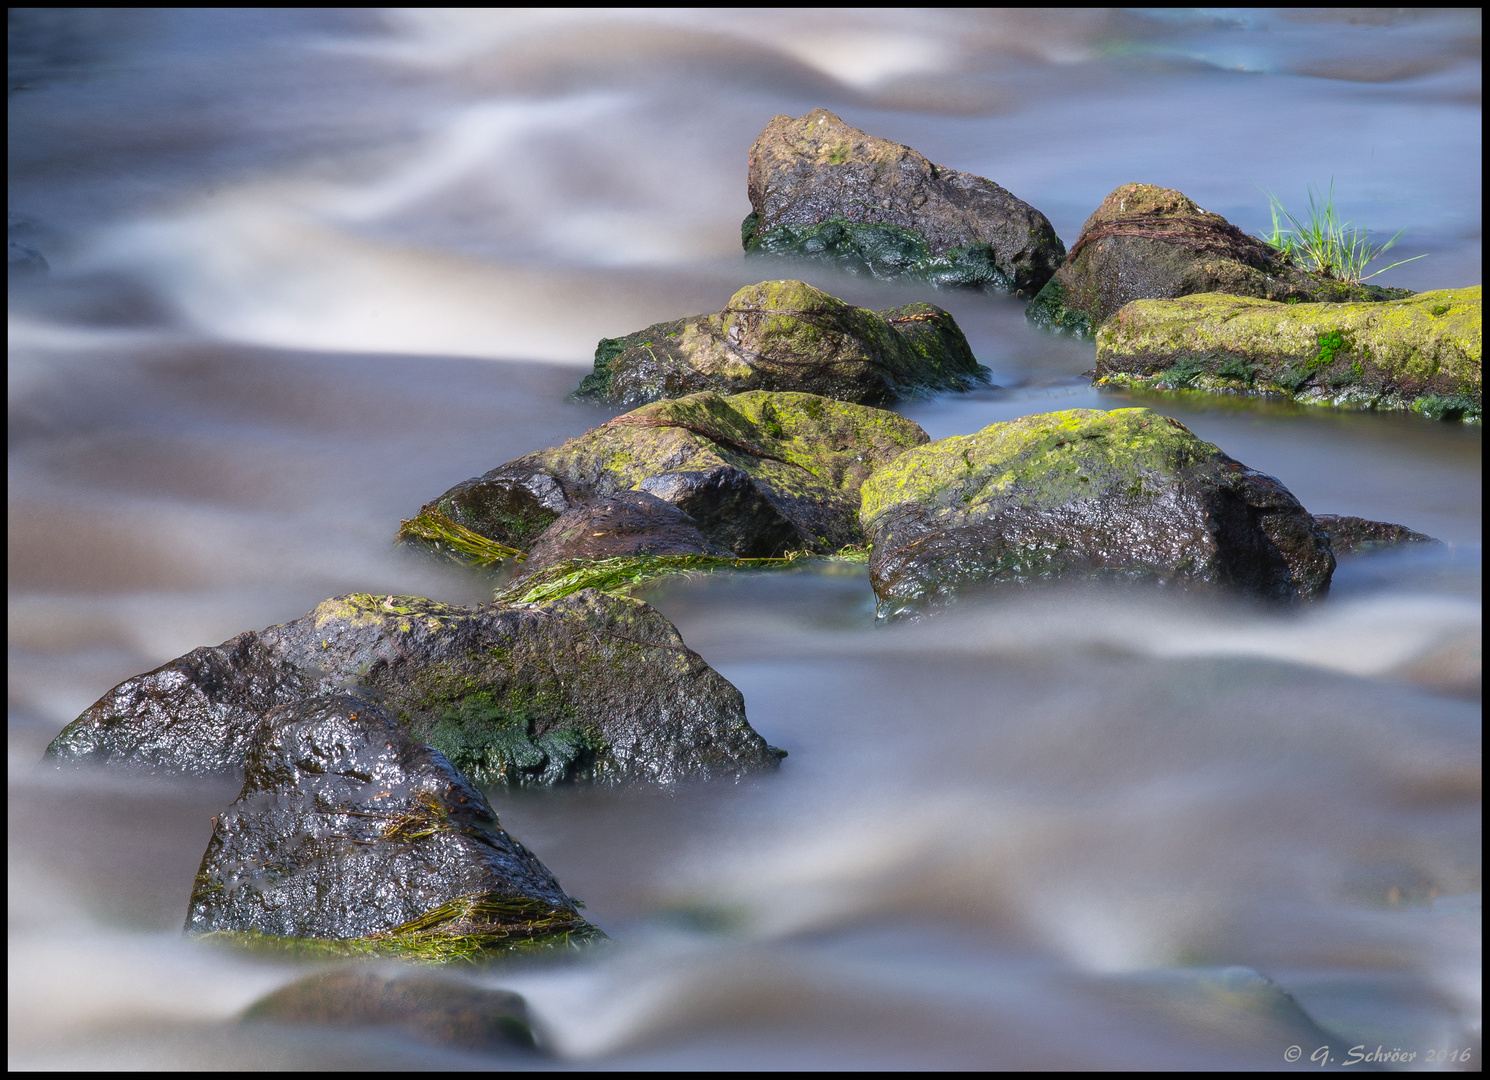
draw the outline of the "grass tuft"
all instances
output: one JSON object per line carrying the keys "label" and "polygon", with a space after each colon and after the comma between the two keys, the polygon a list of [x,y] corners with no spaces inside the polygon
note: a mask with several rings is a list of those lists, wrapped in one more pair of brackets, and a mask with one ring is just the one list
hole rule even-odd
{"label": "grass tuft", "polygon": [[1261,238],[1270,246],[1314,274],[1357,286],[1387,270],[1427,256],[1421,255],[1399,261],[1368,274],[1364,269],[1394,246],[1404,231],[1400,231],[1381,246],[1369,244],[1369,231],[1353,228],[1351,222],[1341,220],[1334,203],[1332,179],[1328,192],[1322,195],[1312,184],[1308,188],[1310,207],[1307,222],[1302,222],[1283,208],[1280,201],[1269,191],[1272,226],[1270,234]]}

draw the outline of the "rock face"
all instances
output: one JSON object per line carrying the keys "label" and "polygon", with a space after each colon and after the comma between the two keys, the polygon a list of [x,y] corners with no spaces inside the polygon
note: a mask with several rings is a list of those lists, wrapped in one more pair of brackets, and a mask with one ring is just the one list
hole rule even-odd
{"label": "rock face", "polygon": [[396,1030],[431,1044],[481,1051],[510,1049],[531,1050],[535,1042],[524,999],[514,992],[489,989],[451,979],[364,969],[339,969],[310,975],[259,999],[242,1016],[243,1021],[318,1025],[338,1028]]}
{"label": "rock face", "polygon": [[433,746],[479,784],[544,785],[573,780],[669,782],[690,777],[732,777],[777,764],[778,756],[748,724],[741,694],[684,644],[672,624],[645,603],[585,590],[552,602],[527,606],[453,607],[422,598],[354,594],[329,600],[301,619],[200,649],[113,689],[59,734],[47,750],[48,758],[199,774],[237,772],[262,717],[272,709],[348,686],[384,696],[384,705],[408,726],[410,738]]}
{"label": "rock face", "polygon": [[1427,544],[1442,545],[1442,541],[1397,524],[1379,522],[1348,515],[1315,515],[1315,520],[1330,538],[1332,549],[1337,557],[1367,553],[1412,544]]}
{"label": "rock face", "polygon": [[911,148],[861,132],[826,110],[816,109],[801,118],[774,117],[750,150],[748,193],[753,210],[741,227],[746,253],[811,258],[880,278],[913,277],[944,285],[985,286],[1032,295],[1045,284],[1066,253],[1045,215],[989,180],[935,165]]}
{"label": "rock face", "polygon": [[875,469],[928,439],[918,425],[893,413],[815,395],[753,391],[726,397],[709,391],[642,407],[556,447],[530,454],[453,488],[425,507],[499,543],[525,547],[535,505],[543,507],[545,527],[566,510],[631,489],[647,492],[687,513],[706,540],[740,557],[773,557],[793,548],[828,553],[863,540],[858,521],[860,485]]}
{"label": "rock face", "polygon": [[1026,317],[1035,324],[1088,337],[1126,304],[1139,299],[1169,299],[1199,293],[1218,293],[1294,302],[1364,302],[1410,296],[1409,291],[1365,285],[1352,286],[1313,275],[1287,262],[1280,253],[1174,190],[1134,182],[1115,189],[1088,219],[1064,263],[1026,309]]}
{"label": "rock face", "polygon": [[1370,303],[1288,304],[1210,293],[1169,300],[1142,300],[1126,304],[1097,334],[1096,381],[1227,392],[1283,394],[1302,402],[1382,408],[1410,408],[1433,416],[1480,418],[1482,397],[1482,289],[1478,287],[1427,292],[1404,299]]}
{"label": "rock face", "polygon": [[194,884],[185,930],[193,934],[224,932],[271,938],[355,941],[369,951],[435,957],[465,949],[479,951],[596,934],[545,867],[502,829],[485,798],[441,754],[414,741],[395,715],[367,698],[345,693],[313,697],[269,711],[255,730],[245,762],[245,783],[238,800],[218,818]]}
{"label": "rock face", "polygon": [[1072,576],[1153,581],[1175,587],[1221,585],[1281,601],[1325,593],[1335,564],[1326,534],[1282,484],[1235,461],[1172,419],[1141,408],[1111,411],[1069,410],[994,424],[974,434],[943,439],[909,452],[879,471],[863,487],[862,521],[873,545],[869,570],[884,615],[911,613],[946,601],[962,588],[979,584]]}
{"label": "rock face", "polygon": [[704,537],[691,517],[675,506],[645,491],[624,491],[566,511],[538,537],[516,576],[521,577],[568,559],[596,560],[635,555],[708,555],[726,557],[730,554]]}
{"label": "rock face", "polygon": [[631,406],[711,390],[728,395],[753,390],[806,392],[863,404],[879,405],[939,390],[966,390],[988,379],[988,370],[977,363],[962,332],[948,313],[930,304],[919,303],[880,312],[853,307],[799,280],[762,282],[737,291],[722,312],[658,324],[622,338],[602,339],[596,351],[594,371],[581,382],[575,397]]}

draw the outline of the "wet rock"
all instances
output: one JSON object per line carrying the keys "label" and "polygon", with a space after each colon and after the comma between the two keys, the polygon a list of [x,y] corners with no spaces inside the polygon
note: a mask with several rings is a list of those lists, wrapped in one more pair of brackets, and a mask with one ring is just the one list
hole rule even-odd
{"label": "wet rock", "polygon": [[726,556],[730,554],[704,537],[691,517],[675,506],[645,491],[624,491],[564,512],[535,542],[518,574],[519,578],[568,559],[595,560],[637,555],[701,555]]}
{"label": "wet rock", "polygon": [[47,758],[198,774],[239,771],[261,717],[272,708],[349,686],[384,695],[384,705],[409,727],[410,737],[435,747],[476,782],[534,786],[577,780],[669,782],[690,777],[732,777],[777,764],[778,756],[748,724],[741,694],[686,646],[671,623],[645,603],[587,590],[549,602],[527,606],[454,607],[422,598],[353,594],[326,601],[301,619],[200,649],[114,688],[66,728],[48,747]]}
{"label": "wet rock", "polygon": [[1142,408],[1111,411],[1070,410],[997,423],[971,435],[946,438],[906,453],[871,477],[863,489],[862,521],[872,543],[870,571],[882,615],[910,613],[948,601],[961,589],[982,583],[1039,580],[1067,576],[1150,581],[1176,587],[1221,585],[1271,599],[1292,600],[1326,593],[1335,564],[1326,534],[1280,482],[1244,466],[1195,436],[1177,421]]}
{"label": "wet rock", "polygon": [[643,406],[557,447],[526,455],[452,489],[424,507],[499,543],[523,546],[523,537],[507,530],[534,490],[556,493],[551,504],[565,510],[630,489],[647,492],[687,513],[708,541],[740,557],[774,557],[794,548],[826,553],[863,541],[858,519],[860,484],[875,469],[928,438],[917,424],[893,413],[816,395],[752,391],[729,396],[706,392]]}
{"label": "wet rock", "polygon": [[454,979],[367,969],[324,971],[299,980],[258,1000],[241,1017],[245,1023],[269,1022],[400,1031],[422,1041],[448,1047],[480,1051],[531,1050],[535,1044],[525,1001],[519,994],[472,985]]}
{"label": "wet rock", "polygon": [[1141,300],[1127,304],[1097,334],[1096,382],[1228,393],[1263,393],[1288,396],[1299,402],[1366,408],[1409,408],[1432,417],[1479,420],[1482,400],[1482,289],[1437,290],[1386,302],[1289,304],[1211,293],[1170,300]]}
{"label": "wet rock", "polygon": [[1366,553],[1411,544],[1443,544],[1438,540],[1400,525],[1370,520],[1348,515],[1315,515],[1315,520],[1330,538],[1332,549],[1337,557]]}
{"label": "wet rock", "polygon": [[861,132],[826,110],[816,109],[801,118],[774,117],[750,150],[748,193],[753,210],[741,227],[746,253],[815,259],[879,278],[913,277],[943,285],[984,286],[1031,295],[1044,285],[1064,257],[1064,247],[1044,215],[990,180],[935,165],[911,148]]}
{"label": "wet rock", "polygon": [[545,866],[501,828],[485,798],[438,752],[415,741],[397,716],[365,696],[342,693],[309,698],[271,710],[256,727],[246,756],[244,786],[238,800],[217,819],[193,887],[185,930],[193,935],[218,934],[243,944],[299,944],[299,951],[310,953],[396,955],[435,960],[470,958],[495,950],[581,940],[596,934]]}
{"label": "wet rock", "polygon": [[1128,183],[1114,190],[1088,219],[1065,261],[1027,308],[1026,317],[1035,324],[1087,337],[1132,300],[1168,299],[1200,293],[1220,293],[1286,302],[1366,302],[1411,296],[1410,291],[1365,285],[1352,286],[1305,272],[1259,239],[1247,235],[1220,215],[1204,210],[1181,192],[1152,185]]}
{"label": "wet rock", "polygon": [[880,312],[854,307],[798,280],[764,282],[738,290],[722,312],[658,324],[622,338],[602,339],[596,351],[594,371],[584,379],[574,396],[615,404],[634,405],[711,390],[727,395],[752,390],[807,392],[873,406],[939,390],[966,390],[988,380],[988,370],[978,364],[952,315],[930,304],[918,303]]}

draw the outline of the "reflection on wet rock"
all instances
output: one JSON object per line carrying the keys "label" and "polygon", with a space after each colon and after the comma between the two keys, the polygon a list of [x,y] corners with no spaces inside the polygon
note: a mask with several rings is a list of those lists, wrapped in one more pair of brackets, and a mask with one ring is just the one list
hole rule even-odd
{"label": "reflection on wet rock", "polygon": [[1335,564],[1327,535],[1281,483],[1235,461],[1173,419],[1141,408],[1111,411],[1069,410],[990,425],[974,435],[949,437],[911,451],[878,472],[864,485],[862,519],[872,544],[870,569],[882,616],[948,601],[959,589],[981,583],[1037,580],[1068,576],[1152,581],[1172,586],[1224,585],[1270,599],[1292,600],[1326,593]]}
{"label": "reflection on wet rock", "polygon": [[234,772],[241,768],[261,717],[271,709],[349,685],[380,696],[415,738],[436,747],[476,782],[539,786],[574,780],[669,782],[689,777],[732,777],[777,764],[778,757],[748,724],[741,694],[686,645],[670,622],[644,603],[588,590],[546,604],[457,607],[420,598],[353,594],[328,600],[300,620],[243,634],[218,647],[204,647],[117,687],[61,732],[48,748],[48,758],[197,774]]}
{"label": "reflection on wet rock", "polygon": [[988,370],[977,363],[963,334],[950,314],[928,303],[917,303],[879,312],[851,306],[803,282],[790,280],[751,285],[734,293],[724,311],[658,324],[624,337],[602,339],[596,351],[594,371],[581,382],[575,397],[631,406],[708,390],[728,394],[751,390],[807,392],[864,404],[885,405],[895,400],[945,390],[967,390],[988,380]]}
{"label": "reflection on wet rock", "polygon": [[242,944],[282,947],[311,955],[396,955],[429,960],[465,959],[510,948],[576,943],[596,934],[544,866],[501,828],[486,799],[437,752],[414,741],[394,713],[361,696],[334,693],[271,710],[256,728],[245,763],[245,783],[238,800],[218,818],[193,886],[186,932]]}
{"label": "reflection on wet rock", "polygon": [[812,259],[883,279],[910,277],[941,285],[980,286],[1032,295],[1046,283],[1066,252],[1045,215],[988,179],[935,165],[913,149],[853,128],[821,107],[795,119],[782,115],[774,117],[751,147],[748,188],[752,211],[741,227],[746,253]]}

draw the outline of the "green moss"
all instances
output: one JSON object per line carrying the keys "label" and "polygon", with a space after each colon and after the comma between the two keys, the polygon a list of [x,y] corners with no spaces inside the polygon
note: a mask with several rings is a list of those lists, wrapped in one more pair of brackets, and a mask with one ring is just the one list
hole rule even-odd
{"label": "green moss", "polygon": [[[598,560],[569,559],[538,571],[498,591],[493,599],[500,603],[538,603],[555,599],[590,587],[614,595],[624,595],[633,589],[663,577],[679,574],[727,569],[763,569],[787,567],[808,554],[799,550],[779,558],[735,558],[704,555],[624,556]],[[853,554],[840,556],[835,553],[835,557],[854,558]]]}
{"label": "green moss", "polygon": [[445,755],[455,767],[478,783],[514,786],[537,785],[543,786],[589,778],[605,743],[594,733],[576,726],[554,727],[540,732],[541,723],[565,712],[564,703],[557,695],[510,690],[499,698],[488,690],[471,693],[442,709],[427,738],[428,743]]}
{"label": "green moss", "polygon": [[1482,406],[1480,400],[1461,395],[1450,396],[1426,395],[1415,400],[1411,406],[1411,410],[1429,418],[1439,420],[1461,420],[1465,422],[1477,424],[1482,422]]}
{"label": "green moss", "polygon": [[1056,276],[1052,276],[1026,308],[1025,313],[1027,321],[1038,328],[1082,339],[1089,339],[1092,335],[1090,320],[1084,312],[1066,307],[1064,287]]}
{"label": "green moss", "polygon": [[829,263],[843,270],[880,279],[915,278],[935,285],[997,289],[1011,293],[1016,286],[998,266],[992,246],[983,244],[955,248],[935,255],[920,232],[892,224],[853,222],[839,215],[811,225],[778,225],[760,234],[754,214],[747,218],[748,229],[742,226],[742,242],[747,254],[803,259]]}
{"label": "green moss", "polygon": [[196,940],[254,951],[310,959],[339,959],[388,958],[427,963],[474,962],[516,952],[575,949],[606,936],[571,910],[555,909],[531,899],[507,897],[492,893],[476,893],[457,898],[386,933],[348,939],[295,938],[265,934],[254,931],[216,931],[196,936]]}
{"label": "green moss", "polygon": [[397,546],[418,545],[434,551],[460,563],[486,568],[500,566],[507,558],[520,562],[526,560],[526,553],[499,543],[456,523],[436,510],[424,510],[416,518],[402,520],[395,542]]}

